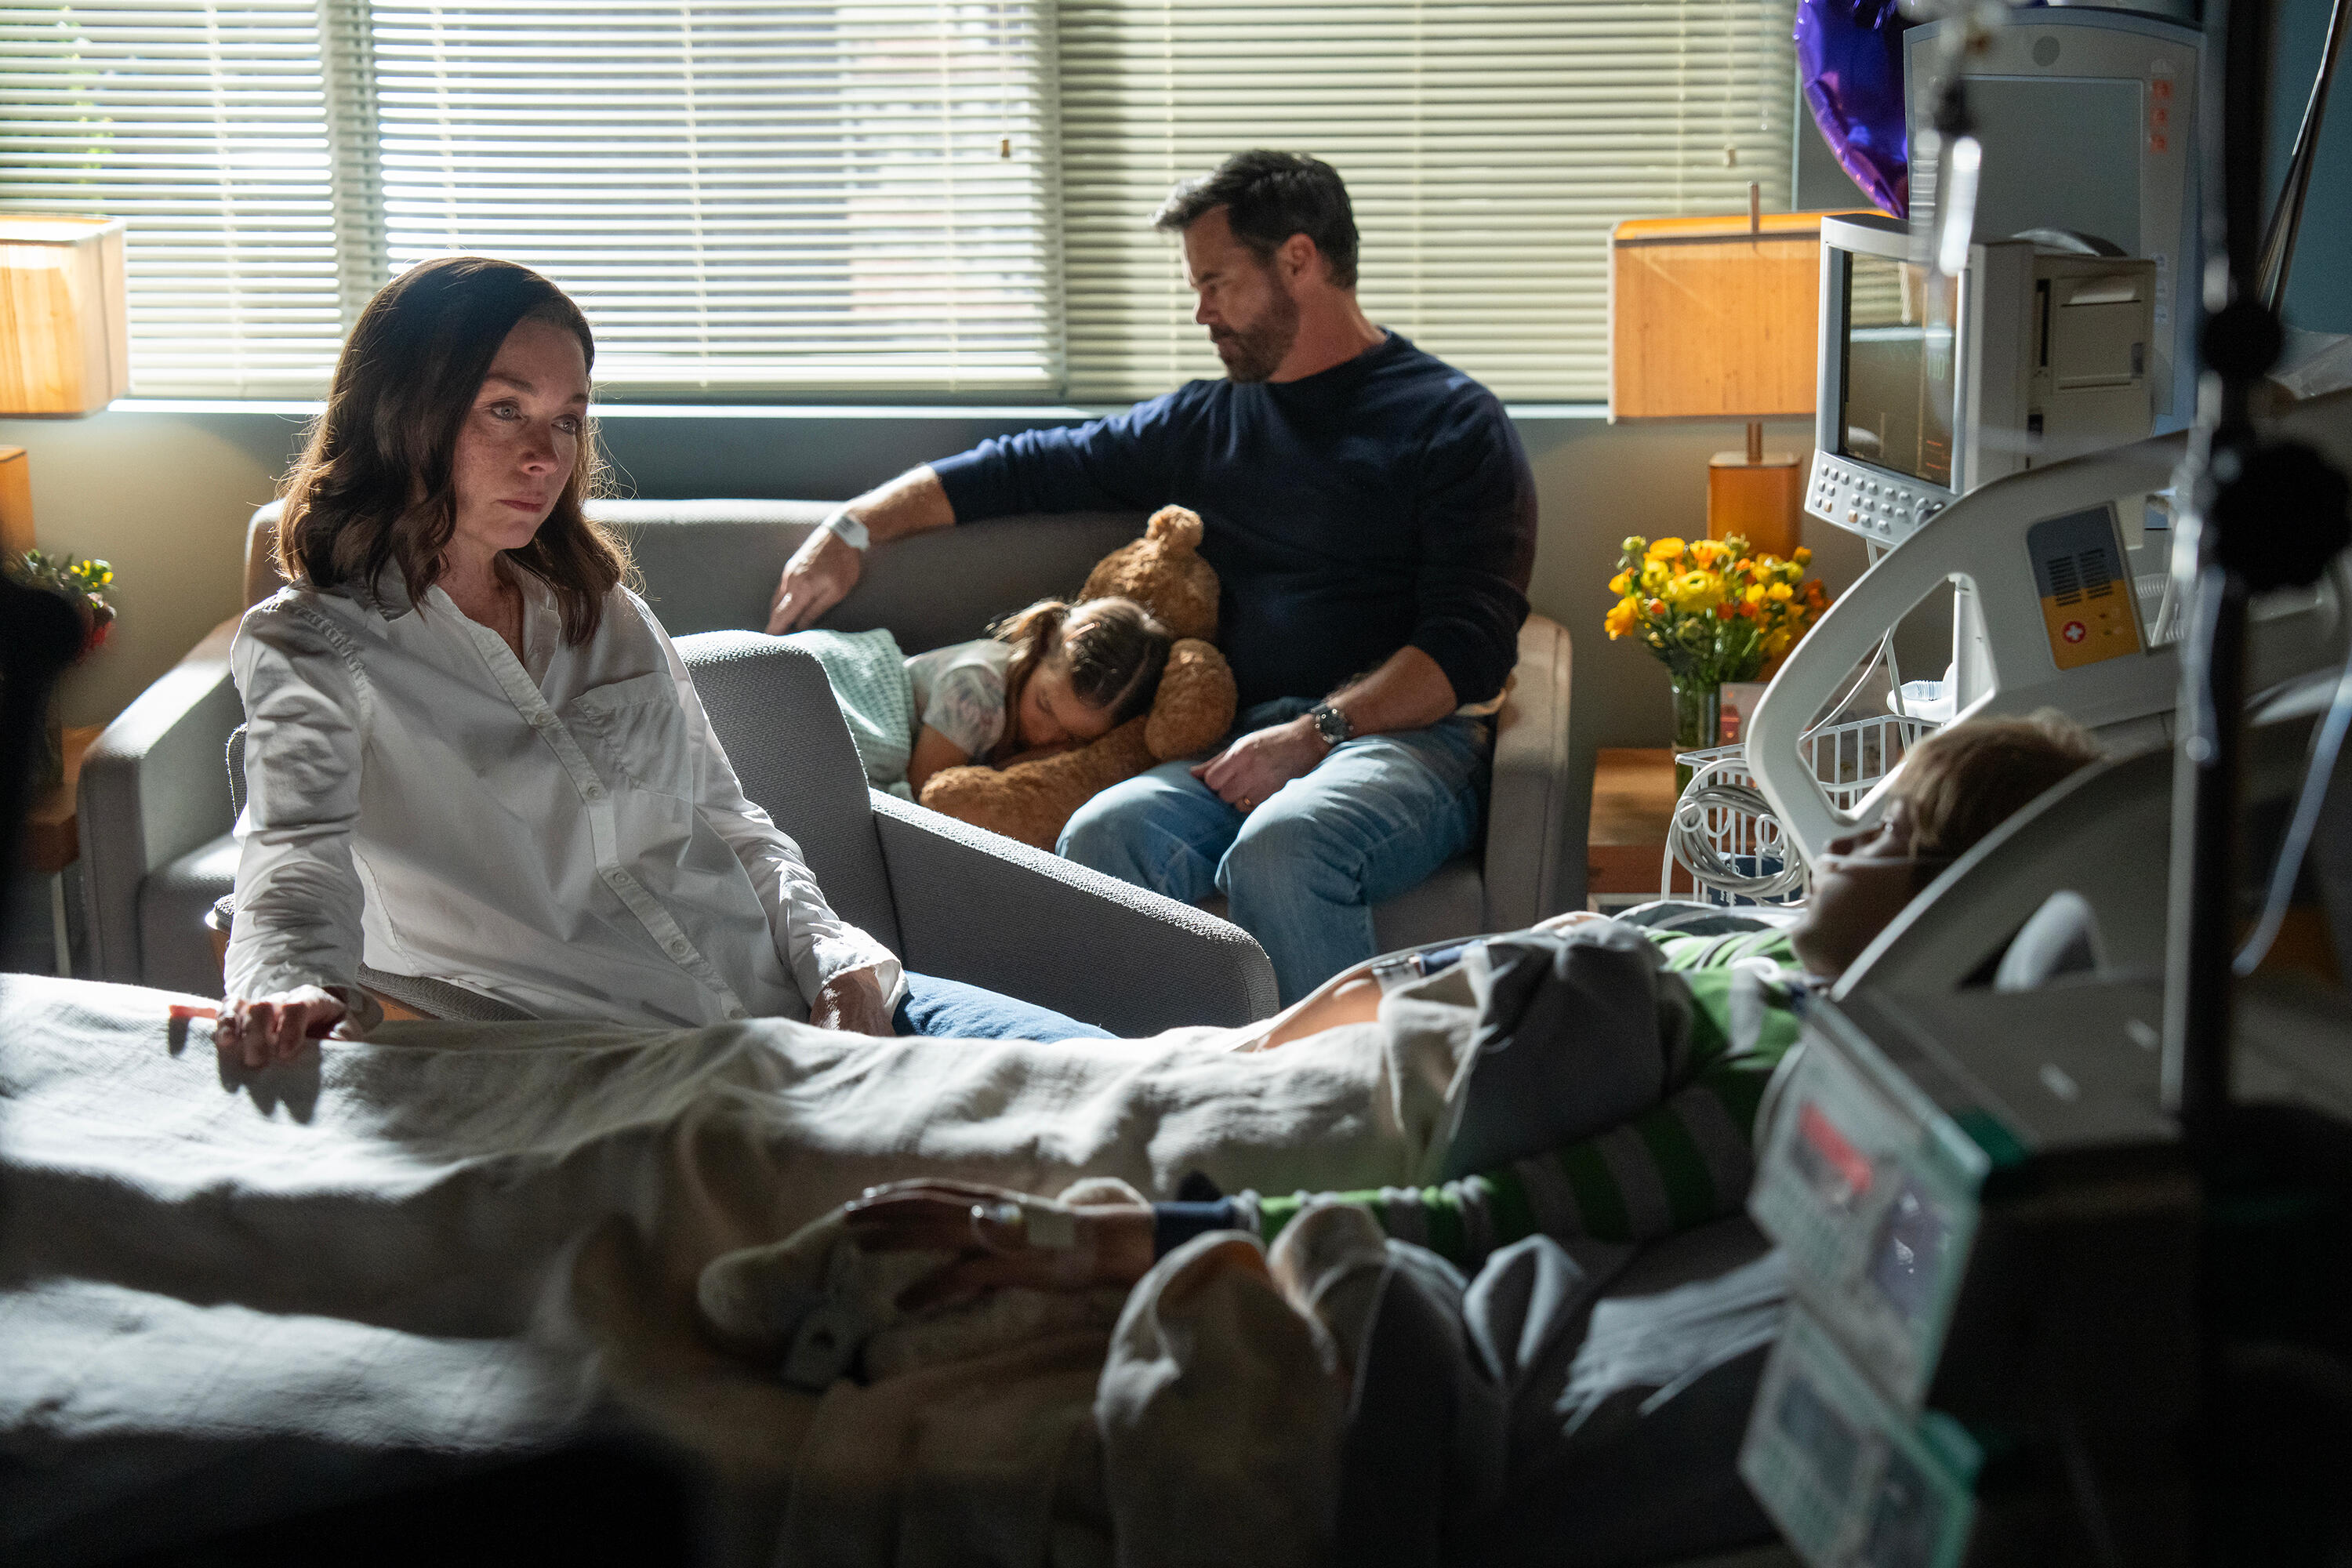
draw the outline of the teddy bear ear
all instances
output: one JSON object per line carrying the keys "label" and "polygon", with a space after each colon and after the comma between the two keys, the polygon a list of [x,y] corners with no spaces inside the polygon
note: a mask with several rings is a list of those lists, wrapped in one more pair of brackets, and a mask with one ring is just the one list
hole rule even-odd
{"label": "teddy bear ear", "polygon": [[1151,517],[1147,525],[1147,537],[1178,548],[1191,549],[1197,547],[1203,534],[1203,523],[1198,515],[1188,509],[1171,505],[1161,509]]}

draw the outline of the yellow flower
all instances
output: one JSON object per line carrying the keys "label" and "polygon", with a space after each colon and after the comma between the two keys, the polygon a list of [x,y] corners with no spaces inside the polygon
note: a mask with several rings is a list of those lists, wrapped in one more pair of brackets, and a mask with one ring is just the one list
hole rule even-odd
{"label": "yellow flower", "polygon": [[1787,651],[1794,638],[1793,631],[1782,626],[1769,632],[1762,640],[1763,648],[1768,658],[1777,658]]}
{"label": "yellow flower", "polygon": [[1752,584],[1746,589],[1743,596],[1746,602],[1751,605],[1760,605],[1766,597],[1766,590],[1762,584]]}
{"label": "yellow flower", "polygon": [[1813,553],[1809,548],[1801,546],[1792,552],[1791,560],[1800,566],[1809,564]]}
{"label": "yellow flower", "polygon": [[1643,552],[1646,542],[1640,536],[1626,536],[1621,542],[1621,552],[1629,555],[1638,555]]}
{"label": "yellow flower", "polygon": [[1611,592],[1622,596],[1630,592],[1633,579],[1631,571],[1622,571],[1611,578],[1608,585]]}
{"label": "yellow flower", "polygon": [[1679,538],[1668,537],[1659,539],[1649,545],[1646,552],[1648,559],[1656,560],[1681,556],[1686,547],[1685,542]]}
{"label": "yellow flower", "polygon": [[1713,568],[1717,561],[1729,553],[1721,542],[1712,540],[1692,541],[1686,548],[1693,564],[1702,568]]}
{"label": "yellow flower", "polygon": [[1641,587],[1654,595],[1663,590],[1671,577],[1671,570],[1661,562],[1652,561],[1645,563],[1640,574],[1639,583]]}
{"label": "yellow flower", "polygon": [[1769,597],[1777,602],[1788,601],[1792,597],[1793,592],[1789,584],[1785,582],[1771,584],[1767,592]]}
{"label": "yellow flower", "polygon": [[1724,591],[1721,578],[1712,572],[1692,571],[1675,576],[1666,594],[1677,608],[1688,611],[1701,611],[1711,608],[1722,599]]}
{"label": "yellow flower", "polygon": [[1604,626],[1610,639],[1615,640],[1632,630],[1638,616],[1639,606],[1637,600],[1629,595],[1622,598],[1604,616]]}

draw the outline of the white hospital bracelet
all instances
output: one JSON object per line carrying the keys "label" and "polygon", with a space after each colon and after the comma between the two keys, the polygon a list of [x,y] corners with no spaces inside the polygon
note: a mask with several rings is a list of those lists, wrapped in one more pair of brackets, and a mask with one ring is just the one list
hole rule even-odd
{"label": "white hospital bracelet", "polygon": [[819,526],[834,534],[853,549],[861,552],[867,550],[871,541],[868,529],[862,521],[844,509],[835,511],[824,519]]}

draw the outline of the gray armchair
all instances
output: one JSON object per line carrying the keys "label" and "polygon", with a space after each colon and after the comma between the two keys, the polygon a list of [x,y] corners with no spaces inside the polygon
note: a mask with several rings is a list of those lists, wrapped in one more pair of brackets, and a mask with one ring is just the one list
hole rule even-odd
{"label": "gray armchair", "polygon": [[[211,994],[219,984],[201,920],[234,880],[233,810],[220,770],[224,744],[243,716],[226,666],[235,620],[223,623],[109,727],[86,754],[79,785],[84,889],[93,969],[100,977]],[[1385,949],[1527,925],[1566,906],[1581,890],[1582,822],[1570,822],[1569,634],[1554,621],[1532,616],[1520,634],[1520,660],[1496,726],[1494,781],[1483,843],[1413,890],[1374,910],[1375,929]],[[1039,595],[1075,593],[1097,559],[1140,533],[1141,515],[1095,513],[996,520],[876,547],[859,587],[823,622],[845,631],[887,626],[908,653],[980,636],[993,618]],[[600,501],[592,510],[628,536],[646,596],[673,636],[763,626],[770,594],[787,557],[833,505],[813,500]],[[921,824],[925,833],[1059,877],[1076,868],[909,807],[875,805],[875,823]],[[270,561],[278,507],[255,512],[246,540],[246,603],[258,602],[279,585]],[[898,916],[922,929],[921,899],[907,898]],[[886,852],[901,826],[876,827]],[[1134,964],[1122,963],[1123,984],[1138,984]]]}
{"label": "gray armchair", "polygon": [[[1239,1025],[1276,1010],[1275,979],[1264,952],[1241,930],[1191,908],[866,788],[857,755],[821,667],[808,655],[760,634],[719,631],[678,638],[678,647],[745,791],[795,839],[835,910],[888,946],[909,970],[1000,990],[1130,1037],[1184,1024]],[[493,1018],[520,1016],[443,984],[362,968],[362,983],[418,1011],[440,1017]],[[243,810],[242,726],[228,745],[232,808]]]}

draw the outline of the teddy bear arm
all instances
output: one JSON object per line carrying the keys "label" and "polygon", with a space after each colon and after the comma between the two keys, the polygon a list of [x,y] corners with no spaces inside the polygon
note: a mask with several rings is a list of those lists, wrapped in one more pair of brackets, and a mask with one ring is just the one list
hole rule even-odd
{"label": "teddy bear arm", "polygon": [[1237,688],[1222,653],[1205,642],[1187,637],[1175,644],[1149,716],[1146,740],[1152,758],[1164,761],[1204,752],[1218,744],[1231,731],[1237,706]]}

